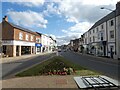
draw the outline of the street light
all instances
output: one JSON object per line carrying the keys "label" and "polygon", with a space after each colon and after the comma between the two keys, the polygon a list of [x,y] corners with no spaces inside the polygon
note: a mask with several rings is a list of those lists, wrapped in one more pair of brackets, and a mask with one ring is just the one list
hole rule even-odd
{"label": "street light", "polygon": [[115,22],[115,56],[116,54],[116,10],[113,10],[105,7],[101,7],[100,9],[104,9],[114,12]]}
{"label": "street light", "polygon": [[101,9],[105,9],[111,11],[115,11],[113,10],[105,7],[101,7]]}

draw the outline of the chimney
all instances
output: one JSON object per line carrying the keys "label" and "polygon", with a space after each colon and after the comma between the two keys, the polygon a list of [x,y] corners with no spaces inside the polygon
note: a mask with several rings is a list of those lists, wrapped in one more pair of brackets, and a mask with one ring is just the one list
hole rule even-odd
{"label": "chimney", "polygon": [[7,21],[8,23],[8,17],[6,16],[4,16],[3,21]]}
{"label": "chimney", "polygon": [[120,0],[118,3],[117,1],[116,8],[116,15],[119,15],[120,13]]}

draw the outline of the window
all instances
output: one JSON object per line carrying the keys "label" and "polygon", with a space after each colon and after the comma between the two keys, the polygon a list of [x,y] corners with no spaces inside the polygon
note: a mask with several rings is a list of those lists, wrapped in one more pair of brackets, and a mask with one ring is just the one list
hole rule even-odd
{"label": "window", "polygon": [[91,34],[91,31],[88,32]]}
{"label": "window", "polygon": [[33,41],[33,36],[31,36],[31,41]]}
{"label": "window", "polygon": [[28,34],[26,34],[26,35],[26,39],[28,42],[29,38]]}
{"label": "window", "polygon": [[101,33],[101,40],[103,40],[103,33]]}
{"label": "window", "polygon": [[112,26],[114,25],[114,23],[112,19],[110,22],[109,20],[109,25]]}
{"label": "window", "polygon": [[94,30],[93,28],[93,32],[94,34]]}
{"label": "window", "polygon": [[90,38],[90,43],[91,41],[91,36]]}
{"label": "window", "polygon": [[110,38],[114,38],[114,31],[110,31]]}
{"label": "window", "polygon": [[40,43],[40,38],[36,38],[36,42],[39,43]]}
{"label": "window", "polygon": [[20,32],[19,35],[19,39],[22,40],[23,38],[23,33]]}
{"label": "window", "polygon": [[87,39],[85,37],[85,44],[87,44]]}
{"label": "window", "polygon": [[93,36],[93,42],[95,42],[95,36]]}
{"label": "window", "polygon": [[105,26],[101,25],[101,29],[104,29],[104,27]]}
{"label": "window", "polygon": [[98,33],[98,39],[100,39],[100,33]]}
{"label": "window", "polygon": [[96,29],[96,33],[99,31],[98,26]]}

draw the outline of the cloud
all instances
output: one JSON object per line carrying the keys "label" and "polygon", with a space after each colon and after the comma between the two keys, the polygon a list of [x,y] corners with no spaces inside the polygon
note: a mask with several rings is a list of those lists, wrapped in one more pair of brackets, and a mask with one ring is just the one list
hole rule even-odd
{"label": "cloud", "polygon": [[109,11],[105,10],[107,11],[103,10],[99,10],[101,9],[99,8],[103,6],[115,9],[115,5],[117,1],[118,0],[113,1],[115,2],[113,3],[112,4],[113,0],[107,0],[105,1],[101,0],[99,4],[98,2],[100,1],[96,0],[91,1],[87,0],[73,0],[75,1],[71,0],[64,0],[60,2],[57,3],[59,3],[59,7],[58,8],[62,14],[63,15],[66,17],[66,21],[71,22],[77,23],[81,21],[85,21],[93,23],[94,22],[99,19],[105,15],[109,13]]}
{"label": "cloud", "polygon": [[12,10],[8,10],[7,15],[9,15],[13,22],[19,25],[27,26],[28,27],[32,27],[36,26],[37,27],[46,28],[46,24],[49,22],[45,19],[44,20],[44,16],[40,13],[39,13],[32,11],[28,10],[30,11],[20,11],[20,12]]}
{"label": "cloud", "polygon": [[9,2],[14,3],[20,5],[26,6],[29,7],[38,7],[44,4],[45,0],[3,0],[5,1],[2,0],[2,2]]}
{"label": "cloud", "polygon": [[65,34],[70,36],[73,35],[81,36],[81,34],[87,31],[93,24],[88,22],[82,22],[75,24],[75,25],[70,27],[66,30],[62,30],[63,34],[64,32]]}
{"label": "cloud", "polygon": [[48,35],[50,36],[55,40],[56,40],[56,36],[52,34]]}
{"label": "cloud", "polygon": [[80,38],[82,34],[88,30],[93,24],[88,22],[81,22],[80,24],[80,22],[70,27],[66,30],[62,29],[64,30],[60,30],[64,33],[64,36],[60,36],[56,37],[58,42],[58,45],[67,44],[69,43],[71,39],[73,39]]}
{"label": "cloud", "polygon": [[61,14],[58,8],[55,4],[56,3],[51,2],[53,3],[48,3],[46,7],[46,10],[43,11],[43,14],[46,16],[50,16],[52,14],[56,15],[54,14],[59,15]]}

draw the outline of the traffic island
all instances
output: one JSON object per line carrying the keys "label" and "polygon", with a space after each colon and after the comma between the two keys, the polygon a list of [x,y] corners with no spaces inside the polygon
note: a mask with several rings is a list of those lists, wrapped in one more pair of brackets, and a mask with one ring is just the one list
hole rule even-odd
{"label": "traffic island", "polygon": [[79,75],[83,76],[86,75],[84,76],[89,75],[99,75],[99,73],[89,70],[88,69],[83,67],[78,64],[71,62],[68,60],[67,60],[61,56],[56,56],[46,61],[42,62],[42,63],[35,66],[29,69],[19,73],[14,76],[18,77],[31,76],[41,76],[41,75],[45,76],[48,75],[46,76],[51,75],[49,76],[56,75]]}

